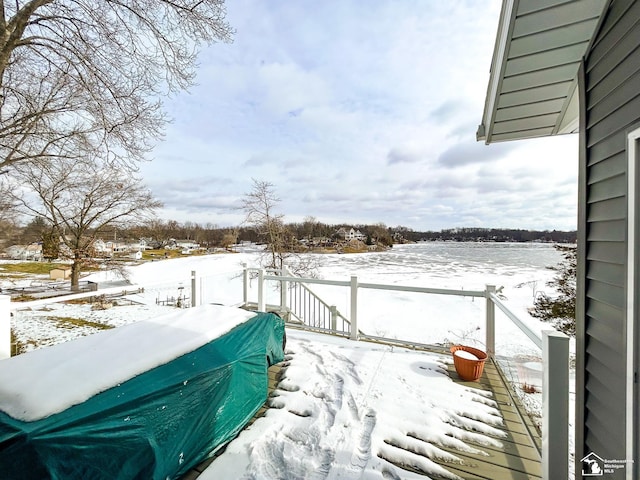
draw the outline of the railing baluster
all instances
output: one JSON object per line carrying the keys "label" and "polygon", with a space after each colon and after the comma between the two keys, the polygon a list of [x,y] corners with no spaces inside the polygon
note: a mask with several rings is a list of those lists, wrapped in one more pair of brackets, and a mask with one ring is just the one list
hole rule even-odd
{"label": "railing baluster", "polygon": [[357,315],[357,299],[358,281],[356,276],[352,276],[350,284],[350,329],[351,327],[350,338],[353,340],[358,340]]}
{"label": "railing baluster", "polygon": [[264,269],[259,269],[258,274],[258,302],[257,309],[261,312],[265,311],[264,285],[265,278],[264,280],[265,273]]}
{"label": "railing baluster", "polygon": [[242,263],[243,269],[243,301],[244,305],[248,305],[248,299],[249,277],[249,271],[246,263]]}
{"label": "railing baluster", "polygon": [[[331,317],[331,329],[334,331],[338,330],[337,329],[337,310],[336,306],[332,306],[330,307]],[[344,328],[344,322],[343,324],[343,330]]]}
{"label": "railing baluster", "polygon": [[486,317],[485,340],[486,353],[490,357],[494,357],[495,353],[495,305],[491,297],[496,291],[496,287],[493,285],[486,285],[486,290],[487,294],[486,301]]}
{"label": "railing baluster", "polygon": [[195,307],[197,304],[197,282],[196,271],[191,271],[191,307]]}
{"label": "railing baluster", "polygon": [[11,323],[10,302],[11,298],[10,295],[0,295],[0,359],[10,358],[11,354]]}

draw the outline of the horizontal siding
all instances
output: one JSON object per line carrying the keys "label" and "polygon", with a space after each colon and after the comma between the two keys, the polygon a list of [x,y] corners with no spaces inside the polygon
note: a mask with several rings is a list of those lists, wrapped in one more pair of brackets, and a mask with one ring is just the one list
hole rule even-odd
{"label": "horizontal siding", "polygon": [[[598,396],[594,394],[590,394],[586,400],[585,405],[589,411],[593,412],[593,417],[605,427],[610,433],[615,434],[616,430],[620,432],[624,431],[624,427],[611,425],[609,425],[607,414],[608,409],[611,407],[611,396]],[[608,387],[608,385],[599,385],[598,388],[594,388],[592,391],[599,392]],[[619,401],[616,407],[620,409],[624,410],[624,402]]]}
{"label": "horizontal siding", "polygon": [[594,222],[615,219],[625,219],[626,209],[626,197],[615,197],[591,203],[589,207],[587,222]]}
{"label": "horizontal siding", "polygon": [[[615,71],[611,73],[616,75],[616,81],[619,82],[615,88],[619,89],[625,86],[629,86],[633,87],[634,82],[637,81],[637,74],[640,68],[640,66],[634,62],[630,61],[626,61],[617,66]],[[606,108],[601,105],[608,99],[608,96],[611,91],[611,86],[605,83],[601,83],[593,88],[589,93],[589,98],[594,107],[601,108],[606,112]]]}
{"label": "horizontal siding", "polygon": [[[626,140],[626,132],[630,126],[636,123],[640,109],[640,95],[621,103],[614,115],[609,115],[602,119],[599,119],[590,129],[590,143],[593,145],[599,142],[608,140],[613,132],[621,132]],[[637,92],[637,84],[633,90]]]}
{"label": "horizontal siding", "polygon": [[608,285],[624,288],[626,270],[625,265],[601,262],[595,262],[588,268],[588,278],[592,279],[595,278]]}
{"label": "horizontal siding", "polygon": [[620,153],[625,154],[626,146],[626,132],[619,130],[621,131],[612,132],[612,135],[605,141],[601,141],[600,143],[594,144],[589,143],[589,139],[587,139],[589,150],[589,155],[588,166],[598,163],[608,158],[610,158]]}
{"label": "horizontal siding", "polygon": [[[604,282],[591,279],[588,283],[586,294],[588,298],[604,303],[613,307],[623,308],[625,303],[624,290],[623,288],[617,288]],[[611,320],[600,318],[597,320],[605,323]],[[587,272],[588,277],[591,272]]]}
{"label": "horizontal siding", "polygon": [[619,242],[602,242],[590,241],[588,244],[587,261],[603,261],[613,263],[618,263],[623,264],[626,259],[626,250],[624,245],[621,246]]}
{"label": "horizontal siding", "polygon": [[[587,449],[585,453],[592,452],[596,452],[603,458],[611,459],[619,457],[619,452],[624,450],[624,425],[614,424],[612,425],[608,419],[603,419],[596,416],[598,411],[586,409],[587,413],[585,417],[585,425],[586,429],[585,442]],[[624,476],[616,477],[612,474],[607,474],[606,480],[616,480]],[[617,432],[614,428],[618,428]],[[625,471],[619,470],[623,473]]]}
{"label": "horizontal siding", "polygon": [[[624,397],[616,396],[614,392],[624,391],[625,387],[625,375],[617,365],[624,364],[624,357],[619,354],[620,350],[610,349],[597,342],[590,342],[587,347],[588,357],[585,363],[585,369],[588,375],[588,387],[592,387],[590,392],[604,401],[608,399],[610,403],[624,402]],[[610,354],[611,358],[601,356]],[[607,415],[606,411],[601,414]],[[603,357],[604,361],[600,361]]]}
{"label": "horizontal siding", "polygon": [[[626,61],[624,65],[634,70],[630,76],[626,78],[611,92],[607,91],[607,95],[603,97],[601,101],[591,107],[591,120],[597,119],[598,122],[606,124],[606,120],[612,117],[616,119],[625,112],[619,110],[623,107],[629,108],[629,106],[637,105],[639,93],[638,86],[640,82],[640,65]],[[597,127],[598,124],[588,126],[591,128]],[[599,139],[591,137],[594,142]]]}
{"label": "horizontal siding", "polygon": [[624,242],[626,231],[626,222],[623,220],[612,220],[610,221],[599,221],[590,223],[590,228],[587,237],[587,241],[601,241]]}
{"label": "horizontal siding", "polygon": [[[624,314],[623,310],[619,307],[596,301],[592,299],[589,304],[588,308],[585,313],[589,318],[607,318],[612,320],[608,325],[604,325],[598,322],[591,322],[589,326],[590,335],[602,335],[605,339],[605,343],[611,344],[615,343],[616,327],[620,325],[623,322]],[[605,332],[599,331],[599,329],[608,329]],[[611,338],[611,341],[607,342],[606,337]]]}
{"label": "horizontal siding", "polygon": [[595,183],[590,183],[587,198],[587,202],[588,204],[613,198],[626,197],[626,192],[627,186],[625,174],[620,174],[616,176],[607,178]]}
{"label": "horizontal siding", "polygon": [[[628,128],[640,121],[640,2],[613,0],[585,61],[587,167],[586,172],[587,201],[586,210],[586,276],[584,333],[585,359],[584,388],[584,453],[592,451],[604,458],[624,458],[625,451],[626,337],[626,248],[627,208],[626,145]],[[611,478],[622,478],[617,471]]]}
{"label": "horizontal siding", "polygon": [[626,152],[620,152],[610,157],[601,159],[601,161],[593,164],[589,167],[588,181],[590,185],[599,181],[620,175],[626,175],[627,160],[626,156]]}
{"label": "horizontal siding", "polygon": [[603,26],[597,40],[593,45],[589,53],[588,62],[586,66],[586,72],[590,80],[587,86],[588,91],[600,82],[628,54],[635,49],[634,40],[632,33],[637,27],[639,5],[634,2],[613,1],[607,16],[607,21]]}

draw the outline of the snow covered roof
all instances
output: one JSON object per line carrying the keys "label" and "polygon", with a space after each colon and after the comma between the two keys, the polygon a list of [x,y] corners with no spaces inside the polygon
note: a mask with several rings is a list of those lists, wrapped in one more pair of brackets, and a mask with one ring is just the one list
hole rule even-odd
{"label": "snow covered roof", "polygon": [[585,54],[607,4],[607,0],[541,0],[533,2],[520,2],[516,0],[503,0],[482,122],[478,127],[477,138],[487,144],[495,142],[577,132],[578,126],[578,107],[577,74],[581,60]]}

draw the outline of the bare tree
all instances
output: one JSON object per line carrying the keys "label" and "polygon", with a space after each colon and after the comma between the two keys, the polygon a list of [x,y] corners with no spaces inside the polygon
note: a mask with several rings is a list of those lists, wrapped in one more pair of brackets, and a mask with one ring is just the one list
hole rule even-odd
{"label": "bare tree", "polygon": [[102,158],[132,166],[145,155],[160,136],[166,120],[158,97],[189,87],[193,83],[195,62],[198,46],[216,41],[229,41],[233,31],[226,22],[223,0],[19,0],[8,2],[0,0],[0,168],[30,160],[84,157],[87,152],[99,153]]}
{"label": "bare tree", "polygon": [[17,167],[14,176],[18,182],[12,194],[22,213],[41,217],[52,226],[73,261],[72,272],[72,286],[77,286],[83,264],[92,255],[94,240],[118,227],[122,228],[146,220],[153,211],[161,205],[131,172],[94,158],[82,159],[61,159],[53,163],[42,160],[35,160]]}
{"label": "bare tree", "polygon": [[278,269],[283,267],[286,255],[285,246],[286,233],[282,215],[274,212],[280,200],[275,191],[274,185],[270,182],[253,179],[253,189],[245,195],[242,201],[242,208],[245,213],[245,223],[254,228],[262,240],[266,243],[268,260],[264,263],[264,267]]}
{"label": "bare tree", "polygon": [[266,257],[262,262],[263,266],[268,268],[281,269],[286,265],[297,275],[315,276],[318,264],[311,256],[304,257],[298,254],[299,248],[299,243],[292,230],[285,225],[283,221],[284,216],[274,211],[281,200],[275,192],[275,187],[272,183],[253,179],[253,189],[245,195],[242,201],[242,207],[246,215],[245,222],[254,229],[267,245]]}

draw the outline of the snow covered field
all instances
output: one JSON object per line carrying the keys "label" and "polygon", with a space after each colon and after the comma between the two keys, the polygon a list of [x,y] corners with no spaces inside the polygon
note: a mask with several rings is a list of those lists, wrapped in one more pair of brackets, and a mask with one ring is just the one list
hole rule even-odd
{"label": "snow covered field", "polygon": [[[444,362],[452,361],[447,357],[293,331],[288,334],[289,368],[266,417],[258,420],[227,448],[226,452],[207,469],[202,479],[233,478],[264,479],[330,478],[395,479],[413,477],[390,462],[418,464],[424,471],[444,474],[437,465],[407,451],[422,448],[427,454],[446,455],[438,446],[472,449],[465,441],[472,439],[485,443],[500,441],[491,436],[468,431],[470,426],[488,434],[497,432],[491,427],[502,422],[485,393],[453,384],[444,371]],[[353,274],[362,282],[473,290],[482,290],[487,283],[501,287],[509,307],[536,330],[549,329],[526,313],[537,291],[549,291],[545,284],[553,275],[546,267],[560,262],[560,255],[548,244],[484,244],[428,243],[396,246],[388,252],[347,255],[318,255],[320,278],[346,281]],[[188,288],[191,270],[205,277],[199,294],[208,302],[235,304],[242,299],[241,279],[237,275],[242,263],[254,264],[257,255],[253,252],[149,262],[131,269],[131,281],[140,284],[164,282],[130,297],[137,304],[116,306],[108,310],[92,311],[88,305],[51,305],[44,309],[17,312],[12,322],[17,336],[24,343],[52,344],[98,330],[94,327],[72,328],[59,318],[81,318],[99,324],[118,326],[154,316],[170,307],[157,306],[155,300]],[[366,333],[426,343],[463,342],[482,347],[485,304],[483,299],[379,291],[359,292],[359,328]],[[539,379],[536,348],[502,315],[497,313],[497,354],[521,358],[518,374],[534,385]],[[313,290],[347,314],[348,291],[337,287],[314,286]],[[105,274],[92,275],[94,281],[106,281]]]}

